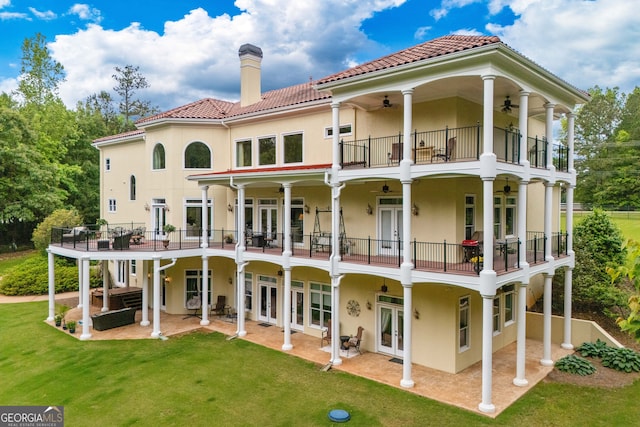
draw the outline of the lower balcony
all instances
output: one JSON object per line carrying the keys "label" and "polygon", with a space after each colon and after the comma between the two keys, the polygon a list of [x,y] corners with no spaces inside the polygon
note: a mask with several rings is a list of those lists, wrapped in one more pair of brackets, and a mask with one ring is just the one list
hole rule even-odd
{"label": "lower balcony", "polygon": [[[198,230],[178,230],[168,235],[154,231],[149,232],[134,224],[129,224],[129,228],[120,225],[102,233],[91,226],[68,228],[53,228],[51,242],[53,246],[85,252],[110,251],[136,251],[153,252],[173,250],[192,250],[202,247],[202,233]],[[438,242],[424,242],[412,240],[410,244],[411,260],[416,270],[443,273],[477,275],[483,268],[483,246],[468,240],[460,243]],[[399,240],[387,240],[353,236],[345,234],[338,239],[342,261],[356,264],[395,267],[399,268],[403,259],[403,242]],[[519,269],[520,252],[525,250],[527,262],[531,265],[545,262],[546,256],[545,250],[547,237],[541,232],[528,232],[524,242],[517,238],[498,239],[492,245],[495,272],[502,274]],[[328,260],[332,252],[332,235],[325,233],[306,235],[298,234],[292,236],[292,255],[297,258]],[[259,252],[274,255],[281,255],[284,247],[284,234],[254,234],[244,236],[246,251],[252,253]],[[207,246],[212,249],[235,251],[239,233],[234,230],[210,230]],[[567,255],[567,233],[552,233],[551,255],[556,259]]]}

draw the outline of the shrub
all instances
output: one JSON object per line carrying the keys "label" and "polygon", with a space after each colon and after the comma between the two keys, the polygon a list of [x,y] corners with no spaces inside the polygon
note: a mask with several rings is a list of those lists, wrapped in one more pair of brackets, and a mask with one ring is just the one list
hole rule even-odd
{"label": "shrub", "polygon": [[569,373],[576,374],[583,376],[590,375],[596,372],[595,366],[589,361],[585,359],[575,355],[569,355],[560,359],[555,363],[555,367],[560,371]]}
{"label": "shrub", "polygon": [[618,348],[608,352],[602,357],[602,365],[616,370],[629,373],[633,371],[640,372],[640,354],[629,348]]}
{"label": "shrub", "polygon": [[598,339],[595,343],[589,342],[584,343],[575,349],[584,357],[590,357],[601,358],[610,351],[616,351],[611,347],[610,347],[604,342]]}
{"label": "shrub", "polygon": [[72,227],[82,224],[82,218],[76,209],[58,209],[46,218],[37,226],[32,235],[32,240],[35,248],[44,254],[51,240],[51,229],[54,227]]}
{"label": "shrub", "polygon": [[[0,284],[0,293],[11,296],[16,295],[40,295],[48,293],[48,268],[47,257],[36,256],[28,259],[14,267],[5,274]],[[78,291],[78,271],[75,264],[70,264],[66,259],[60,258],[55,258],[55,293],[73,291]],[[100,286],[102,278],[99,272],[95,267],[90,270],[90,286],[95,287]]]}

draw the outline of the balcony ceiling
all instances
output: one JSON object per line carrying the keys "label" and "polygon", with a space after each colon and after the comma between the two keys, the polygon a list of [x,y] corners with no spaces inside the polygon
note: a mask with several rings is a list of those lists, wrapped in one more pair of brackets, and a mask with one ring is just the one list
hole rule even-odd
{"label": "balcony ceiling", "polygon": [[[464,76],[447,78],[428,83],[414,88],[413,99],[414,104],[442,99],[458,97],[480,105],[483,105],[483,82],[479,76]],[[389,110],[402,110],[403,96],[399,90],[381,90],[354,97],[346,102],[366,111],[375,111],[385,109],[383,102],[386,96],[391,106]],[[494,109],[499,112],[506,96],[509,96],[513,104],[519,105],[520,89],[513,81],[501,77],[497,77],[494,84]],[[528,117],[537,116],[544,113],[544,105],[547,101],[538,94],[532,92],[529,96]],[[516,118],[519,113],[517,108],[513,108],[510,114]]]}

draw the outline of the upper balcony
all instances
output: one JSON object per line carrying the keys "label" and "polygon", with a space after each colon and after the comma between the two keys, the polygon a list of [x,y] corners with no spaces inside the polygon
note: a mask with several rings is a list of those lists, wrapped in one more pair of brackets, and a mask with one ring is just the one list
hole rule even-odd
{"label": "upper balcony", "polygon": [[[159,231],[146,231],[144,226],[131,223],[116,226],[101,232],[98,226],[88,226],[69,228],[56,227],[52,229],[51,245],[58,247],[85,252],[113,251],[125,253],[191,250],[202,248],[202,231],[197,229],[182,230],[166,235]],[[483,245],[467,241],[459,243],[441,242],[422,242],[414,239],[410,243],[411,260],[416,270],[431,272],[472,275],[479,274],[483,267]],[[541,232],[528,232],[525,242],[515,238],[494,241],[490,247],[494,255],[494,269],[499,275],[519,269],[520,252],[526,250],[526,260],[532,266],[546,261],[546,239],[551,238],[551,255],[556,259],[567,255],[567,233],[554,233],[550,237]],[[339,237],[340,254],[343,262],[397,268],[401,266],[403,242],[399,240],[384,240],[345,234]],[[293,257],[328,261],[332,251],[331,233],[313,233],[309,235],[297,234],[291,236]],[[273,235],[265,234],[247,235],[243,236],[246,252],[281,255],[284,247],[284,234],[278,233]],[[239,233],[234,230],[209,230],[207,248],[227,250],[232,257],[238,242]]]}
{"label": "upper balcony", "polygon": [[[421,165],[442,162],[461,162],[478,160],[482,152],[483,142],[483,134],[482,125],[478,124],[473,126],[426,131],[415,130],[410,136],[412,159],[415,164]],[[395,135],[377,137],[348,141],[342,140],[339,144],[341,168],[374,168],[398,165],[402,159],[404,136],[400,133]],[[558,171],[568,171],[568,147],[557,144],[550,145],[545,138],[529,137],[527,141],[527,154],[531,167],[547,169],[547,150],[552,149],[552,161]],[[521,134],[517,128],[501,128],[495,127],[493,131],[493,148],[498,161],[506,163],[520,164],[521,159],[520,146]]]}

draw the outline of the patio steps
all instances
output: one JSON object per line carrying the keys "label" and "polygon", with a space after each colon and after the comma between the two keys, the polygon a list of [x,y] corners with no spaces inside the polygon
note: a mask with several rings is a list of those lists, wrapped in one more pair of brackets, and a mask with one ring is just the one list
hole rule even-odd
{"label": "patio steps", "polygon": [[142,310],[142,292],[138,293],[133,293],[122,295],[121,298],[123,306],[127,308],[134,308],[138,310]]}

